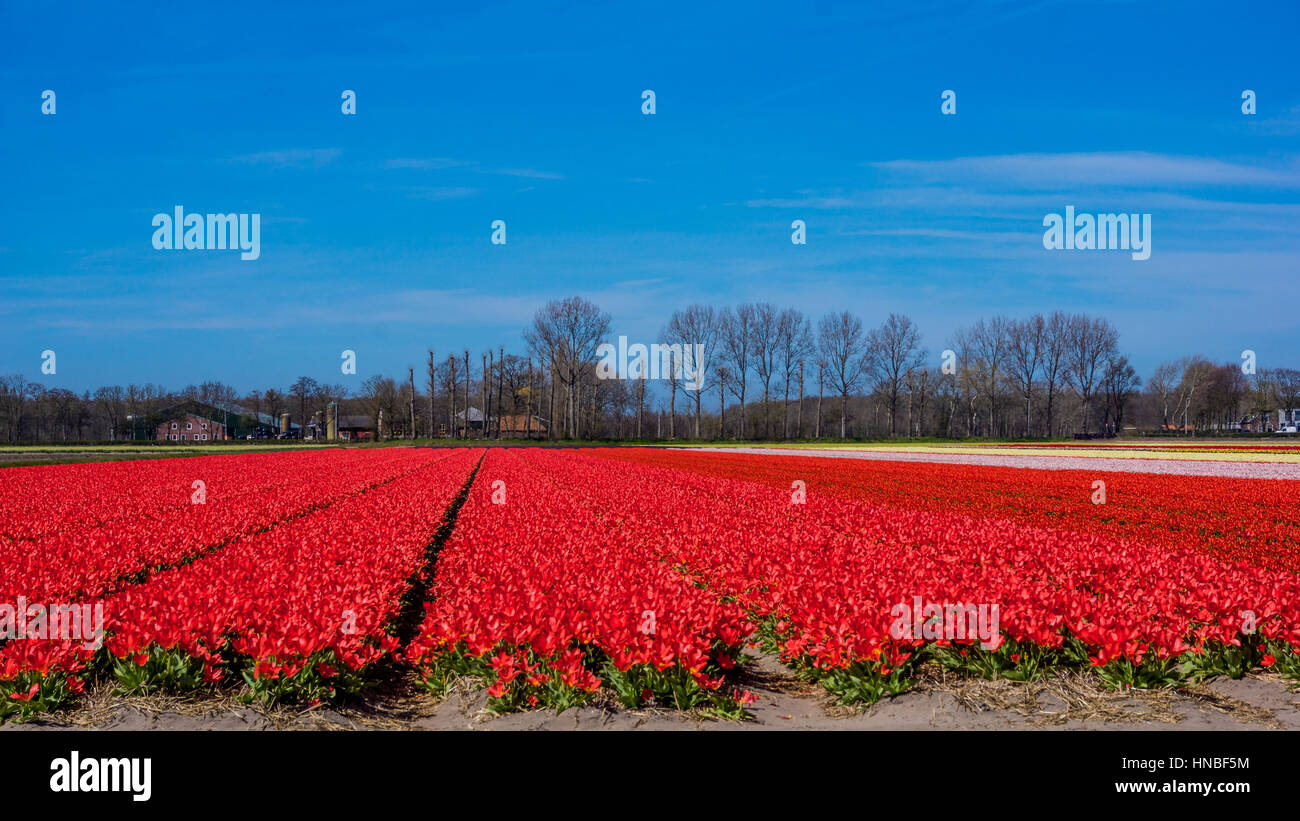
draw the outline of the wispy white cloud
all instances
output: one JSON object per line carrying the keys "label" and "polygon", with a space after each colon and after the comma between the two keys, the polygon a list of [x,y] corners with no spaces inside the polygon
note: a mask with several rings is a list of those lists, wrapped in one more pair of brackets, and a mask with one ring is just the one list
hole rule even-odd
{"label": "wispy white cloud", "polygon": [[481,188],[449,186],[445,187],[434,187],[418,186],[407,189],[407,194],[410,198],[432,200],[436,201],[467,198],[481,193]]}
{"label": "wispy white cloud", "polygon": [[1289,136],[1300,135],[1300,105],[1293,105],[1289,109],[1285,109],[1278,115],[1250,123],[1255,129],[1267,135],[1276,136]]}
{"label": "wispy white cloud", "polygon": [[[838,232],[836,236],[860,236],[905,239],[930,240],[955,240],[992,243],[1023,242],[1026,232],[1019,233],[988,231],[956,230],[931,228],[893,228],[885,229],[851,230]],[[1039,231],[1035,225],[1028,233],[1037,236]]]}
{"label": "wispy white cloud", "polygon": [[437,158],[397,158],[388,160],[383,167],[390,169],[439,170],[466,166],[473,164],[468,161],[439,157]]}
{"label": "wispy white cloud", "polygon": [[942,160],[893,160],[866,164],[889,177],[902,177],[913,183],[967,183],[1004,184],[1022,190],[1054,189],[1063,186],[1121,186],[1126,188],[1198,186],[1234,186],[1300,188],[1300,163],[1294,158],[1270,165],[1237,163],[1215,159],[1143,152],[1095,152],[1091,153],[1023,154],[962,157]]}
{"label": "wispy white cloud", "polygon": [[341,148],[322,148],[320,149],[290,149],[260,152],[232,157],[227,161],[238,164],[261,165],[277,168],[298,168],[302,167],[319,168],[332,163],[343,153]]}
{"label": "wispy white cloud", "polygon": [[848,197],[840,195],[829,196],[825,195],[805,195],[807,196],[752,199],[745,202],[746,206],[752,208],[794,208],[835,209],[861,207],[869,203],[865,197]]}
{"label": "wispy white cloud", "polygon": [[557,173],[525,168],[511,168],[507,169],[501,169],[485,170],[481,173],[487,173],[535,179],[556,180],[560,180],[565,179],[565,175]]}
{"label": "wispy white cloud", "polygon": [[385,162],[384,167],[391,170],[439,170],[462,169],[479,174],[547,180],[566,180],[565,174],[532,168],[491,168],[482,166],[478,161],[441,157],[432,158],[394,158]]}

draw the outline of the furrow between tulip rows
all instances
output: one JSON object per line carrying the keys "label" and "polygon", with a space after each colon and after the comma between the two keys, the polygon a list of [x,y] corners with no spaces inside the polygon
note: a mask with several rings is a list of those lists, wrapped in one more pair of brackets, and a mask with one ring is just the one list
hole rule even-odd
{"label": "furrow between tulip rows", "polygon": [[637,707],[650,698],[683,709],[697,708],[736,717],[752,697],[726,681],[725,671],[734,668],[749,630],[744,613],[735,604],[723,602],[659,560],[656,554],[590,515],[578,487],[571,491],[549,482],[538,464],[511,451],[490,450],[450,539],[439,557],[424,620],[406,655],[430,689],[441,693],[457,675],[478,675],[490,683],[488,709],[498,712],[533,705],[563,709],[588,700],[602,687],[628,707]]}

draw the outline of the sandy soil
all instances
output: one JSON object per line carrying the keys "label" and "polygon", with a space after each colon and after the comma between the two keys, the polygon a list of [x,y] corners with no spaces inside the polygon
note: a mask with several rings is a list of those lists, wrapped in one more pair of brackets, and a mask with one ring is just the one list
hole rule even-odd
{"label": "sandy soil", "polygon": [[407,729],[420,730],[693,730],[716,731],[794,730],[1044,730],[1128,730],[1132,729],[1209,730],[1263,729],[1300,730],[1300,693],[1288,690],[1286,681],[1276,676],[1251,677],[1237,681],[1222,679],[1186,689],[1123,693],[1100,689],[1089,675],[1066,674],[1042,683],[997,682],[948,677],[936,668],[913,690],[860,711],[839,705],[816,685],[800,680],[770,656],[759,656],[745,669],[740,683],[758,696],[744,721],[723,720],[654,707],[632,711],[604,701],[559,713],[537,710],[495,717],[485,712],[486,694],[475,682],[460,682],[445,699],[436,699],[406,682],[354,706],[263,710],[228,698],[114,697],[108,685],[91,695],[80,708],[33,723],[0,727],[0,732],[56,731],[70,729],[161,730],[321,730]]}

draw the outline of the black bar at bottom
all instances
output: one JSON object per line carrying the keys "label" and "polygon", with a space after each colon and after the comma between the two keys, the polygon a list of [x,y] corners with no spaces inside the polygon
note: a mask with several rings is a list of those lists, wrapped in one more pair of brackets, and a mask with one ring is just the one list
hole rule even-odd
{"label": "black bar at bottom", "polygon": [[[1292,796],[1295,736],[1284,732],[770,732],[190,732],[26,731],[8,727],[0,733],[6,806],[51,809],[106,807],[152,810],[224,809],[273,817],[346,807],[380,809],[412,802],[431,811],[448,811],[464,800],[504,813],[539,808],[537,801],[583,813],[626,806],[712,812],[744,806],[808,811],[848,802],[866,811],[888,796],[953,814],[1001,806],[1005,812],[1043,801],[1042,809],[1078,802],[1182,804],[1190,800],[1247,806]],[[115,775],[120,790],[91,792],[80,787],[112,787]],[[148,759],[147,800],[143,800],[144,759]]]}

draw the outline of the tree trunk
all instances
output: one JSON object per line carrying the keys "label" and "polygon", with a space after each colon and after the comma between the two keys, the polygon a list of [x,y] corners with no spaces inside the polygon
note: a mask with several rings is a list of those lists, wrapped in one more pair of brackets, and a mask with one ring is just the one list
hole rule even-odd
{"label": "tree trunk", "polygon": [[789,383],[788,376],[785,380],[783,403],[782,434],[782,441],[788,440],[788,425]]}
{"label": "tree trunk", "polygon": [[490,386],[491,382],[488,367],[488,357],[490,355],[482,355],[481,362],[481,376],[480,395],[481,405],[480,412],[481,418],[480,435],[480,439],[486,438],[488,431],[488,427],[487,410],[488,406]]}
{"label": "tree trunk", "polygon": [[408,366],[408,387],[410,392],[408,414],[408,423],[410,427],[408,434],[408,438],[414,438],[414,431],[415,391],[414,387],[413,366]]}
{"label": "tree trunk", "polygon": [[448,430],[452,438],[456,438],[456,425],[455,421],[456,405],[456,393],[458,382],[455,370],[455,357],[449,354],[449,361],[448,376],[450,381]]}
{"label": "tree trunk", "polygon": [[463,436],[468,439],[469,431],[469,406],[470,384],[469,350],[465,348],[464,358],[465,384],[463,410],[464,415]]}
{"label": "tree trunk", "polygon": [[433,365],[433,348],[429,348],[429,438],[433,438],[434,408],[433,409],[434,396],[438,391],[434,391],[435,381],[434,382],[435,375]]}
{"label": "tree trunk", "polygon": [[645,386],[644,378],[638,380],[637,395],[637,417],[635,429],[636,433],[636,438],[640,441],[643,437],[643,424],[644,408]]}
{"label": "tree trunk", "polygon": [[675,401],[676,387],[675,383],[670,383],[670,403],[669,426],[669,439],[675,439]]}
{"label": "tree trunk", "polygon": [[694,440],[698,441],[700,439],[701,413],[703,386],[703,374],[700,372],[695,395],[695,411]]}
{"label": "tree trunk", "polygon": [[799,371],[799,390],[797,418],[796,439],[802,439],[802,415],[804,403],[804,366],[801,360]]}
{"label": "tree trunk", "polygon": [[770,438],[771,427],[769,397],[770,395],[769,384],[765,381],[763,395],[763,432],[764,438]]}
{"label": "tree trunk", "polygon": [[501,346],[498,353],[498,375],[496,437],[500,440],[501,432],[501,415],[503,407],[502,402],[504,370],[504,348]]}
{"label": "tree trunk", "polygon": [[548,428],[547,433],[548,439],[553,439],[555,434],[555,382],[556,370],[552,361],[552,365],[549,383],[549,399],[548,422]]}
{"label": "tree trunk", "polygon": [[815,424],[815,434],[814,438],[819,439],[823,413],[822,408],[824,391],[823,386],[824,369],[819,365],[818,380],[818,389],[817,414]]}
{"label": "tree trunk", "polygon": [[725,438],[725,380],[720,379],[719,386],[719,398],[720,402],[719,423],[719,427],[718,440]]}

